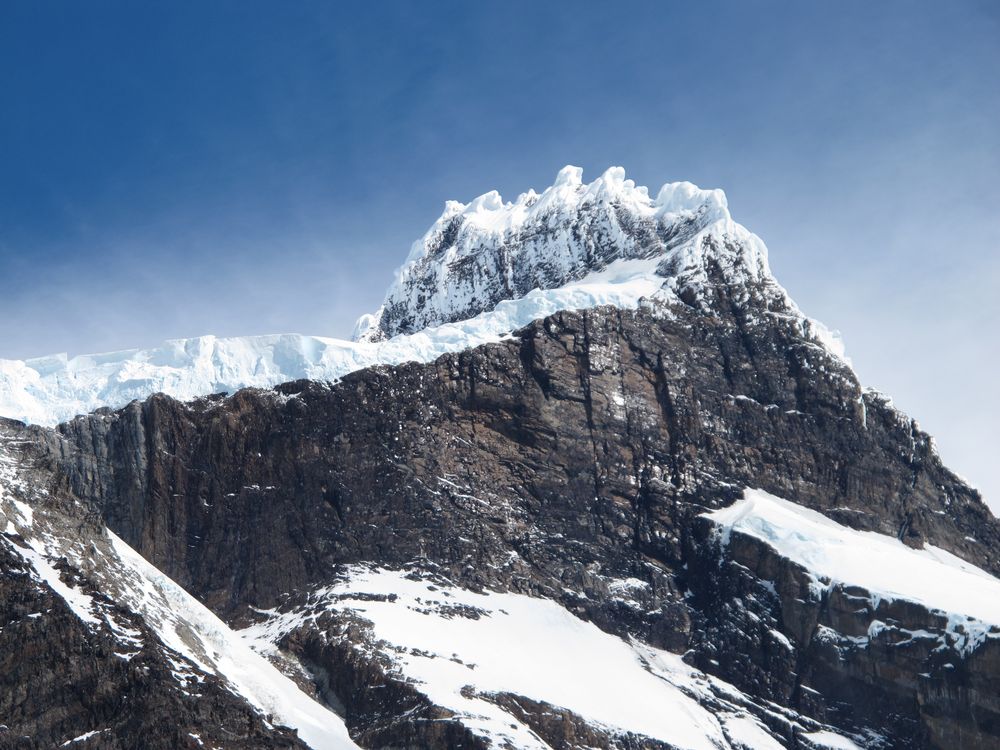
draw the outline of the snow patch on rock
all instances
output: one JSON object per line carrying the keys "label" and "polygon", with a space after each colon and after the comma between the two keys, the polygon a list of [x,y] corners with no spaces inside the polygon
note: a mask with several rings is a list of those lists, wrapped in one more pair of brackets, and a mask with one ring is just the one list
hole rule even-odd
{"label": "snow patch on rock", "polygon": [[[630,733],[668,743],[672,747],[710,750],[783,747],[766,728],[739,706],[746,698],[735,688],[686,665],[680,656],[633,640],[626,641],[581,620],[554,601],[488,590],[476,592],[453,585],[442,577],[419,572],[352,566],[341,583],[313,592],[304,608],[259,612],[267,619],[240,632],[260,652],[269,654],[285,635],[338,612],[371,624],[371,639],[352,645],[375,659],[391,661],[392,669],[436,704],[453,712],[463,725],[494,747],[515,747],[525,750],[551,750],[529,726],[495,700],[500,695],[520,696],[570,712],[612,736]],[[816,730],[812,722],[799,731]]]}
{"label": "snow patch on rock", "polygon": [[757,489],[746,489],[742,499],[727,507],[703,515],[718,525],[725,545],[735,531],[762,540],[783,556],[804,567],[826,586],[839,582],[862,587],[880,598],[908,600],[949,615],[952,631],[961,626],[968,632],[980,631],[984,634],[1000,623],[1000,579],[940,548],[930,545],[922,549],[908,547],[895,537],[874,532],[854,530],[838,523],[820,513]]}
{"label": "snow patch on rock", "polygon": [[[501,748],[505,743],[526,750],[545,750],[549,747],[530,729],[486,696],[510,693],[570,710],[590,722],[620,732],[630,731],[694,750],[715,750],[725,742],[718,720],[676,684],[648,672],[640,655],[623,641],[575,617],[553,601],[497,592],[478,593],[408,576],[402,571],[354,569],[348,581],[324,591],[331,608],[350,609],[373,625],[375,638],[386,643],[397,668],[436,704],[452,710],[467,728]],[[303,621],[297,614],[279,615],[242,633],[252,641],[273,642]],[[675,683],[687,684],[694,671],[673,654],[662,653],[661,657]],[[476,617],[454,614],[459,607],[467,607]]]}

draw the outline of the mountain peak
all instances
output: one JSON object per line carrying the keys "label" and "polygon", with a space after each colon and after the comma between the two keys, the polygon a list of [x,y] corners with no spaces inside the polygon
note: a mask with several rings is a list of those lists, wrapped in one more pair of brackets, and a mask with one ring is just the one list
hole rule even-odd
{"label": "mountain peak", "polygon": [[538,194],[533,189],[520,194],[515,201],[505,201],[497,191],[489,191],[467,203],[448,201],[442,214],[412,247],[404,265],[398,269],[380,310],[359,320],[354,334],[357,340],[378,340],[468,318],[493,309],[501,300],[518,299],[533,289],[554,289],[600,271],[619,260],[665,260],[708,230],[738,238],[740,244],[751,251],[747,258],[752,274],[769,276],[763,244],[731,220],[725,194],[720,190],[704,190],[688,182],[665,183],[652,199],[648,188],[634,184],[621,166],[612,166],[590,183],[583,182],[583,169],[569,165],[559,171],[553,184]]}
{"label": "mountain peak", "polygon": [[588,185],[578,167],[562,168],[553,185],[539,193],[528,190],[509,203],[493,190],[468,203],[448,202],[442,215],[413,247],[377,312],[360,318],[352,341],[290,334],[228,338],[205,337],[168,341],[155,348],[71,357],[60,355],[23,361],[0,360],[0,415],[50,426],[103,406],[117,407],[160,391],[184,400],[247,387],[269,387],[294,379],[334,380],[371,365],[430,361],[447,352],[461,351],[500,340],[528,324],[559,312],[609,306],[627,311],[655,299],[669,306],[689,306],[711,317],[736,305],[754,320],[773,313],[798,321],[804,336],[842,357],[840,343],[821,325],[804,317],[769,271],[764,243],[730,218],[722,191],[701,189],[688,182],[667,183],[650,199],[649,191],[626,178],[624,169],[613,166]]}

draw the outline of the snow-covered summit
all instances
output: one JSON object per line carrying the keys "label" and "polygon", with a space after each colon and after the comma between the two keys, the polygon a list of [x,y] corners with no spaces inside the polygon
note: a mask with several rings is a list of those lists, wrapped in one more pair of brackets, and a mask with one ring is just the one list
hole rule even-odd
{"label": "snow-covered summit", "polygon": [[[611,167],[591,183],[583,183],[581,168],[568,166],[561,169],[552,185],[540,193],[530,190],[507,202],[494,190],[465,204],[451,200],[424,236],[413,245],[406,261],[397,271],[380,310],[359,320],[354,334],[357,340],[378,340],[448,322],[466,319],[492,308],[502,300],[519,298],[534,289],[553,289],[599,271],[618,260],[655,260],[656,275],[678,279],[707,269],[706,252],[716,254],[723,265],[755,278],[772,280],[763,242],[732,220],[722,190],[703,190],[688,182],[666,183],[652,198],[647,188],[627,179],[623,167]],[[696,242],[711,234],[715,242]]]}
{"label": "snow-covered summit", "polygon": [[269,387],[295,379],[336,380],[351,372],[373,365],[431,361],[439,356],[499,340],[530,322],[558,312],[608,305],[631,310],[650,297],[710,307],[712,284],[723,283],[739,298],[799,319],[806,334],[840,356],[839,343],[820,325],[802,315],[770,273],[764,242],[731,219],[722,190],[703,190],[687,182],[667,183],[653,197],[615,166],[587,185],[578,167],[565,167],[543,193],[527,192],[507,203],[494,190],[466,204],[449,201],[443,214],[413,246],[377,313],[360,318],[353,341],[295,334],[224,338],[209,336],[167,341],[158,347],[70,357],[64,354],[21,361],[0,359],[0,416],[51,425],[104,406],[116,408],[161,391],[182,400],[247,387]]}

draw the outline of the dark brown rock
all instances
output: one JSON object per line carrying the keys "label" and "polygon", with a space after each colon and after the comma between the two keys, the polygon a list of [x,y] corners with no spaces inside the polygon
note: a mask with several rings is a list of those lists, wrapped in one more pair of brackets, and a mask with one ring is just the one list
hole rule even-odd
{"label": "dark brown rock", "polygon": [[[843,727],[884,732],[893,747],[944,746],[959,733],[984,746],[997,738],[990,688],[997,673],[991,648],[960,657],[969,677],[921,676],[930,657],[921,643],[900,647],[887,633],[844,657],[844,644],[861,635],[877,612],[862,616],[854,608],[864,592],[841,589],[814,603],[803,571],[750,543],[736,543],[723,557],[698,514],[729,503],[746,487],[757,487],[825,513],[844,525],[895,535],[914,547],[929,541],[997,574],[1000,527],[977,495],[942,465],[928,436],[879,396],[862,390],[851,370],[809,337],[779,299],[718,283],[705,306],[651,304],[637,311],[603,309],[559,314],[530,325],[509,341],[443,357],[432,364],[374,368],[353,374],[334,385],[304,381],[184,404],[163,396],[64,424],[57,432],[33,431],[51,466],[53,490],[80,498],[143,555],[232,623],[245,623],[255,608],[274,607],[331,580],[341,565],[364,561],[392,567],[426,560],[464,586],[496,588],[552,598],[606,630],[688,654],[692,662],[759,697]],[[328,686],[373,744],[395,741],[445,747],[460,740],[395,721],[416,698],[401,688],[388,705],[371,707],[365,686],[380,677],[335,649],[302,642],[293,647],[341,682]],[[898,622],[939,626],[927,612],[893,612]],[[643,582],[624,596],[611,584],[626,577]]]}
{"label": "dark brown rock", "polygon": [[[0,749],[49,750],[88,733],[95,733],[73,747],[115,750],[201,748],[193,733],[209,746],[230,749],[305,748],[290,731],[268,727],[257,712],[222,686],[214,676],[202,674],[198,686],[185,688],[176,677],[162,645],[141,618],[104,601],[119,622],[138,632],[145,645],[126,659],[119,654],[124,650],[107,628],[89,629],[49,587],[33,578],[29,567],[13,550],[25,542],[14,535],[0,536],[0,738]],[[89,584],[83,575],[65,563],[59,567],[65,583],[87,588]],[[170,660],[186,662],[181,655],[170,653]],[[193,664],[187,663],[191,673],[200,673]]]}

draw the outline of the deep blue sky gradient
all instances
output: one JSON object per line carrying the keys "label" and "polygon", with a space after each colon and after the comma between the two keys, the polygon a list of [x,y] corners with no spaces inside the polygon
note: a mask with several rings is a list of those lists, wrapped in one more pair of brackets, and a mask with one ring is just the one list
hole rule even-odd
{"label": "deep blue sky gradient", "polygon": [[619,163],[642,185],[681,179],[727,190],[733,215],[769,243],[773,270],[807,313],[842,331],[862,380],[891,393],[936,436],[946,459],[1000,502],[997,373],[1000,354],[1000,4],[993,2],[620,2],[616,3],[24,2],[0,5],[0,358],[156,345],[163,338],[290,331],[346,337],[358,315],[376,307],[396,265],[450,197],[466,201],[494,187],[510,198],[529,187],[544,188],[563,164],[579,164],[589,179]]}

